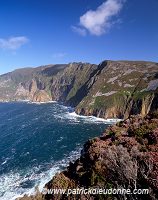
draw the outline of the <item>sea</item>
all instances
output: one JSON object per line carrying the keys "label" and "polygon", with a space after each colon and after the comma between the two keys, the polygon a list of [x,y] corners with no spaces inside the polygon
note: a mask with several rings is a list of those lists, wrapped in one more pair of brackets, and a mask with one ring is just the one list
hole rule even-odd
{"label": "sea", "polygon": [[44,185],[58,172],[66,168],[70,161],[72,162],[80,156],[80,153],[84,143],[89,139],[98,136],[111,124],[117,121],[112,119],[106,120],[90,116],[80,116],[75,113],[73,108],[62,105],[55,102],[44,103],[16,102],[12,103],[0,103],[0,200],[13,200],[26,194],[30,195],[34,193],[37,186],[41,192]]}

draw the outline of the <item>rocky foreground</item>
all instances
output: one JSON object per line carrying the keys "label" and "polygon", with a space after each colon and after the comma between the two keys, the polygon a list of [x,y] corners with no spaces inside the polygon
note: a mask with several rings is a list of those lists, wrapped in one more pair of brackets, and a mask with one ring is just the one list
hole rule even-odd
{"label": "rocky foreground", "polygon": [[138,199],[141,200],[158,200],[158,112],[153,113],[143,118],[140,116],[132,116],[125,120],[117,123],[116,125],[111,126],[99,137],[94,138],[85,143],[83,150],[82,150],[80,158],[73,163],[69,164],[68,168],[64,171],[55,175],[45,186],[47,189],[60,188],[68,189],[69,188],[120,188],[129,188],[132,190],[135,188],[149,189],[149,194],[139,195],[141,194],[115,195],[71,195],[67,197],[66,195],[44,195],[39,193],[35,196],[29,197],[25,196],[19,200],[57,200],[68,199],[99,200],[103,199],[112,200],[112,199],[119,200],[125,199],[134,200]]}

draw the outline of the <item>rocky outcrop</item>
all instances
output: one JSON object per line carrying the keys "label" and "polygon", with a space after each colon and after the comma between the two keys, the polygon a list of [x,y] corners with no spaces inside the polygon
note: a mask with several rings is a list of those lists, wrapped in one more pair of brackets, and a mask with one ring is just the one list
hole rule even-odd
{"label": "rocky outcrop", "polygon": [[44,84],[40,83],[40,82],[33,79],[30,83],[27,83],[28,86],[24,86],[20,83],[17,90],[15,94],[16,98],[18,97],[21,98],[23,97],[24,98],[34,102],[47,102],[52,100],[51,96],[49,95],[47,91],[45,91],[45,87]]}
{"label": "rocky outcrop", "polygon": [[52,100],[51,98],[45,90],[39,90],[35,92],[33,98],[30,99],[34,102],[48,102]]}
{"label": "rocky outcrop", "polygon": [[147,96],[143,98],[142,103],[141,115],[144,116],[145,116],[150,112],[152,104],[153,104],[154,94],[153,92],[152,94],[148,95]]}
{"label": "rocky outcrop", "polygon": [[144,119],[138,116],[134,116],[113,126],[109,127],[101,137],[89,140],[84,146],[81,157],[73,163],[68,166],[67,170],[55,176],[46,186],[48,188],[67,188],[82,188],[80,187],[89,188],[130,188],[132,190],[136,188],[150,189],[149,195],[138,195],[134,194],[126,195],[93,195],[78,195],[77,197],[73,195],[69,197],[46,195],[44,199],[72,199],[76,198],[81,199],[146,199],[157,199],[158,189],[158,120],[157,116],[148,116]]}
{"label": "rocky outcrop", "polygon": [[[143,118],[140,116],[133,116],[110,127],[99,137],[93,138],[86,142],[79,158],[74,163],[70,163],[66,170],[55,175],[44,187],[48,189],[57,189],[61,188],[66,190],[71,189],[80,189],[84,188],[89,189],[103,189],[101,188],[112,189],[130,189],[131,193],[122,195],[120,194],[86,194],[74,194],[68,195],[60,194],[56,195],[48,194],[39,196],[23,197],[22,200],[36,200],[34,199],[43,200],[52,200],[69,199],[67,200],[76,199],[85,199],[93,200],[95,199],[120,200],[124,199],[131,200],[139,199],[137,200],[154,200],[158,199],[158,113],[156,112]],[[133,190],[136,189],[149,189],[149,194],[133,194]]]}
{"label": "rocky outcrop", "polygon": [[38,81],[34,79],[33,79],[26,84],[20,83],[19,84],[15,93],[15,95],[14,95],[16,100],[21,99],[23,99],[35,102],[47,102],[52,100],[51,95],[50,96],[46,90],[45,91],[45,86],[43,85],[42,87],[42,83],[41,83]]}

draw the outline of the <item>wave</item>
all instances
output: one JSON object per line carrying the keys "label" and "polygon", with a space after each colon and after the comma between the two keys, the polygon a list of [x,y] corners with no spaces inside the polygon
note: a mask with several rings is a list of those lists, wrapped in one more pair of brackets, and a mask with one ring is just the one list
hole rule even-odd
{"label": "wave", "polygon": [[[23,197],[26,193],[26,195],[31,195],[35,194],[37,186],[40,192],[43,188],[46,183],[51,180],[54,175],[67,167],[70,161],[72,162],[77,159],[80,155],[81,148],[78,148],[70,153],[69,155],[65,155],[65,158],[59,161],[54,162],[52,165],[53,161],[49,163],[37,167],[33,167],[31,170],[29,169],[26,171],[11,172],[7,174],[4,174],[0,176],[0,189],[1,187],[0,196],[0,200],[14,200],[19,197]],[[27,182],[30,182],[34,185],[30,188],[22,187],[23,185],[24,187]],[[49,169],[43,172],[43,168],[48,168],[49,165]]]}
{"label": "wave", "polygon": [[67,112],[65,113],[64,113],[56,115],[57,118],[63,119],[67,119],[73,122],[79,123],[82,120],[83,123],[98,123],[113,124],[118,122],[122,120],[117,118],[105,119],[93,116],[89,116],[79,115],[74,112]]}
{"label": "wave", "polygon": [[[77,159],[80,155],[81,147],[80,149],[80,145],[76,150],[67,155],[64,155],[64,158],[62,160],[58,161],[51,160],[49,163],[44,163],[41,165],[34,167],[29,167],[29,168],[17,171],[15,170],[10,171],[9,173],[0,175],[0,200],[13,200],[24,195],[25,194],[29,195],[35,193],[35,187],[38,186],[38,187],[41,192],[43,188],[46,183],[51,180],[52,177],[58,172],[59,172],[68,166],[69,162]],[[44,117],[44,119],[54,120],[54,118],[57,118],[59,122],[63,122],[67,124],[76,123],[85,124],[93,123],[104,124],[102,123],[109,124],[116,123],[116,122],[121,120],[119,119],[105,119],[99,118],[92,116],[86,116],[78,115],[75,113],[73,108],[62,105],[56,104],[53,105],[55,106],[49,106],[49,112],[51,113],[49,117]],[[19,131],[20,131],[28,126],[30,126],[30,121],[24,123],[19,127]],[[2,167],[8,164],[8,160],[7,159],[2,161]],[[64,136],[60,136],[57,142],[62,142],[64,138]],[[39,118],[40,117],[35,115],[35,116],[32,120],[32,121],[36,120],[37,122]],[[34,104],[38,104],[40,105],[42,103],[34,102],[28,102],[26,103]],[[61,148],[66,148],[66,146],[62,145],[61,144]],[[56,103],[54,100],[48,103]],[[47,103],[49,102],[42,102],[43,103]]]}
{"label": "wave", "polygon": [[[72,121],[77,123],[81,121],[79,120],[85,121],[85,123],[91,123],[89,122],[96,123],[100,123],[111,124],[116,123],[122,120],[123,119],[115,118],[110,118],[106,119],[93,116],[89,116],[79,115],[74,112],[74,108],[72,108],[72,107],[61,104],[60,104],[56,101],[39,102],[35,102],[27,100],[23,100],[18,102],[21,102],[29,104],[34,104],[39,105],[44,104],[55,103],[59,106],[58,108],[59,110],[62,109],[62,112],[61,113],[57,111],[58,115],[57,113],[55,116],[55,118],[62,119],[67,119],[72,120]],[[53,113],[55,114],[55,112]]]}
{"label": "wave", "polygon": [[38,105],[52,103],[57,103],[57,101],[53,101],[41,102],[27,101],[28,104],[37,104]]}

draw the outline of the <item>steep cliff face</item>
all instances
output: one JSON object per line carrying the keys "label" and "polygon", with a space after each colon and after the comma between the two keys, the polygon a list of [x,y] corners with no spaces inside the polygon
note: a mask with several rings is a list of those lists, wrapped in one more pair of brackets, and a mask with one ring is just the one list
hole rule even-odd
{"label": "steep cliff face", "polygon": [[70,105],[76,107],[76,113],[84,115],[94,115],[98,117],[107,118],[126,118],[132,114],[140,114],[143,116],[147,115],[149,112],[158,108],[157,100],[158,86],[158,75],[157,77],[158,69],[158,64],[150,62],[118,61],[105,61],[98,65],[93,65],[86,63],[72,63],[67,66],[63,71],[58,73],[52,80],[51,90],[52,96],[55,100],[64,102],[65,104]]}
{"label": "steep cliff face", "polygon": [[40,82],[40,81],[36,79],[33,79],[26,84],[28,85],[24,85],[21,83],[19,83],[18,87],[15,94],[16,99],[26,99],[30,101],[37,102],[47,102],[52,100],[51,95],[49,95],[49,90],[46,90],[46,86],[45,86],[44,82]]}
{"label": "steep cliff face", "polygon": [[[27,95],[27,92],[23,84],[21,84],[21,88],[19,84],[23,82],[27,82],[28,80],[32,78],[33,69],[31,68],[26,68],[17,70],[14,71],[0,76],[0,101],[8,101],[14,99],[14,97],[16,93],[16,92],[20,91],[18,92],[24,93],[24,95]],[[18,91],[16,90],[18,89]]]}
{"label": "steep cliff face", "polygon": [[34,101],[46,101],[55,100],[66,104],[76,108],[76,113],[84,115],[92,115],[104,118],[126,118],[133,114],[140,114],[145,117],[150,112],[158,108],[158,64],[153,62],[133,61],[105,61],[98,65],[86,63],[72,63],[65,65],[58,65],[42,66],[34,69],[30,68],[22,69],[0,76],[0,100],[17,100],[22,99]]}
{"label": "steep cliff face", "polygon": [[100,117],[107,118],[111,118],[115,117],[122,118],[126,118],[132,114],[141,114],[144,116],[152,110],[157,108],[156,103],[158,103],[157,95],[158,91],[157,89],[158,85],[157,73],[158,73],[158,63],[146,62],[122,61],[108,61],[100,64],[102,69],[100,73],[96,77],[94,82],[92,86],[89,90],[88,95],[83,98],[81,102],[77,105],[76,110],[77,114],[94,115]]}
{"label": "steep cliff face", "polygon": [[74,106],[78,105],[83,98],[88,95],[89,90],[93,84],[95,78],[98,73],[100,73],[100,67],[87,63],[70,63],[67,68],[65,68],[62,72],[57,74],[58,75],[53,78],[52,85],[52,96],[53,96],[55,100],[64,102],[65,103]]}
{"label": "steep cliff face", "polygon": [[52,100],[51,93],[51,87],[50,89],[51,84],[52,76],[57,74],[58,72],[63,70],[67,65],[45,65],[47,66],[42,66],[35,68],[27,68],[19,69],[9,73],[0,76],[0,101],[9,101],[26,100],[35,101],[42,102],[40,101],[46,102]]}

